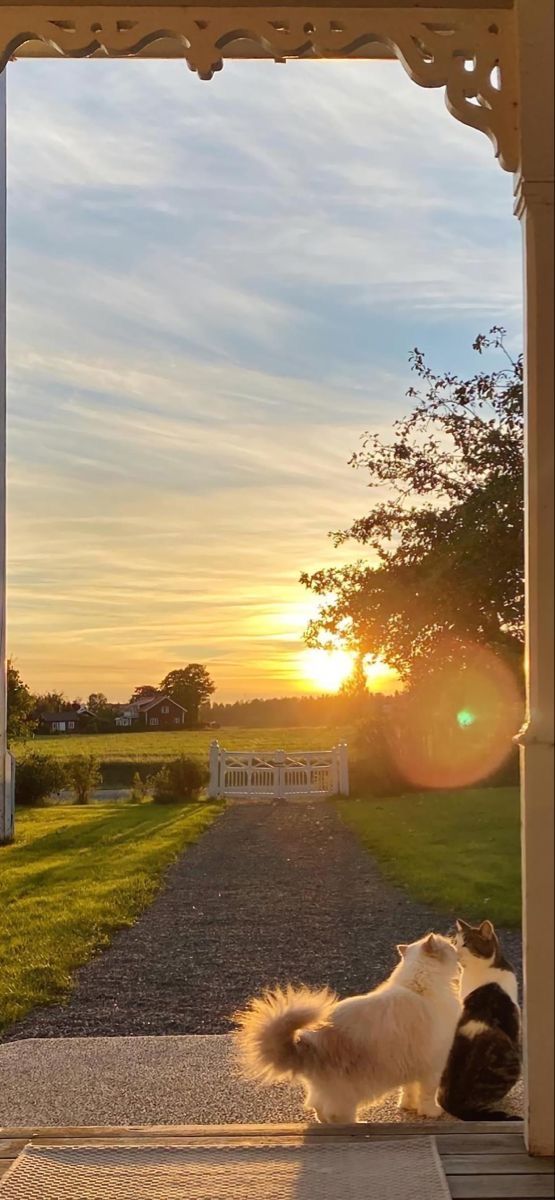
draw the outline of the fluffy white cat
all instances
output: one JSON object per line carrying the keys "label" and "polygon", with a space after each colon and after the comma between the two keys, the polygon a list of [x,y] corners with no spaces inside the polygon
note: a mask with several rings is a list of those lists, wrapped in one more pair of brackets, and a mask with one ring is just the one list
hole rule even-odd
{"label": "fluffy white cat", "polygon": [[447,938],[432,934],[417,942],[397,947],[402,959],[387,980],[370,993],[340,1000],[327,989],[316,991],[306,988],[277,989],[251,1001],[247,1009],[234,1017],[239,1028],[236,1037],[243,1073],[266,1084],[294,1078],[304,1083],[307,1108],[313,1108],[320,1122],[347,1124],[355,1122],[359,1106],[372,1103],[401,1087],[400,1106],[430,1117],[442,1112],[434,1098],[449,1052],[460,1013],[459,968],[456,949]]}

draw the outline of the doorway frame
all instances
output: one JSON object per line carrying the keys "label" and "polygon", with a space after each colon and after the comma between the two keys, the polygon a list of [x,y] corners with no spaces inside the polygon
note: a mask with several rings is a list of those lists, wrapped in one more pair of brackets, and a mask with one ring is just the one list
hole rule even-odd
{"label": "doorway frame", "polygon": [[524,283],[526,546],[526,651],[527,715],[520,735],[524,969],[526,1004],[524,1014],[526,1139],[530,1154],[547,1155],[554,1153],[554,893],[554,580],[553,175],[553,0],[460,0],[456,5],[430,0],[426,7],[394,0],[369,0],[354,7],[338,2],[307,5],[292,0],[276,6],[254,0],[242,5],[216,0],[210,5],[185,6],[176,2],[127,4],[33,3],[0,4],[0,842],[12,838],[13,786],[6,736],[5,562],[6,268],[6,65],[13,57],[180,57],[206,81],[231,58],[306,59],[396,58],[419,86],[444,88],[449,114],[489,136],[501,167],[514,175],[515,213],[522,226]]}

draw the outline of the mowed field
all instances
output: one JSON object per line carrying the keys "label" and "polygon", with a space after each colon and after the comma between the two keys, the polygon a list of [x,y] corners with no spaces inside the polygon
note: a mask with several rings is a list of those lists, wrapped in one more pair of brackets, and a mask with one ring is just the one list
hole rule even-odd
{"label": "mowed field", "polygon": [[340,741],[349,741],[350,728],[332,727],[306,727],[297,728],[243,729],[230,727],[214,730],[126,733],[78,735],[55,735],[14,742],[10,747],[16,758],[22,758],[26,752],[39,751],[57,758],[64,758],[78,754],[93,754],[103,763],[168,761],[182,754],[207,762],[211,742],[216,738],[223,748],[234,750],[242,749],[260,751],[281,749],[287,751],[330,749]]}

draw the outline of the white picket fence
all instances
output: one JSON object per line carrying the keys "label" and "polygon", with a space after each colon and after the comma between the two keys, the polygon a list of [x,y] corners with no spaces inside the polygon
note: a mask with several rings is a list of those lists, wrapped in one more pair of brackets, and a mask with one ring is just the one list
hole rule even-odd
{"label": "white picket fence", "polygon": [[348,748],[344,742],[329,750],[288,752],[280,750],[266,752],[225,750],[215,740],[210,747],[210,779],[208,794],[211,798],[225,797],[285,799],[289,797],[311,796],[321,798],[338,794],[349,795],[348,764]]}

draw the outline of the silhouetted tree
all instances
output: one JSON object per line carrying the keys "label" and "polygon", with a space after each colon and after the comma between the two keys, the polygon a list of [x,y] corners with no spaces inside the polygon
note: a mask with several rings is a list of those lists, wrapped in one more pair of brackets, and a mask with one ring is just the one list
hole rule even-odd
{"label": "silhouetted tree", "polygon": [[320,611],[305,634],[309,645],[323,645],[327,637],[389,662],[406,681],[417,676],[421,668],[428,670],[440,647],[448,646],[454,658],[462,656],[469,640],[491,647],[521,667],[523,643],[523,357],[512,359],[505,348],[505,330],[495,326],[488,336],[478,336],[473,347],[479,354],[491,347],[505,356],[504,366],[491,372],[480,371],[465,381],[452,373],[434,374],[418,349],[411,356],[411,364],[424,390],[409,389],[407,395],[416,402],[411,414],[395,423],[390,442],[377,434],[365,433],[361,451],[353,455],[351,465],[368,473],[368,487],[388,488],[392,497],[375,503],[368,514],[332,536],[337,546],[351,540],[375,552],[377,566],[363,562],[302,575],[302,583],[323,600]]}
{"label": "silhouetted tree", "polygon": [[53,691],[39,694],[35,698],[34,714],[39,718],[45,714],[59,712],[69,709],[71,706],[69,701],[63,693]]}
{"label": "silhouetted tree", "polygon": [[8,740],[27,737],[35,730],[37,722],[34,716],[35,698],[28,687],[23,681],[19,671],[10,659],[7,665],[7,726]]}
{"label": "silhouetted tree", "polygon": [[191,723],[195,725],[198,723],[198,714],[201,704],[205,703],[216,690],[215,686],[205,666],[193,662],[184,668],[174,670],[168,673],[160,684],[160,691],[169,696],[186,709]]}
{"label": "silhouetted tree", "polygon": [[140,685],[134,689],[133,693],[130,699],[130,703],[132,703],[152,697],[156,696],[158,693],[157,687],[153,685]]}

